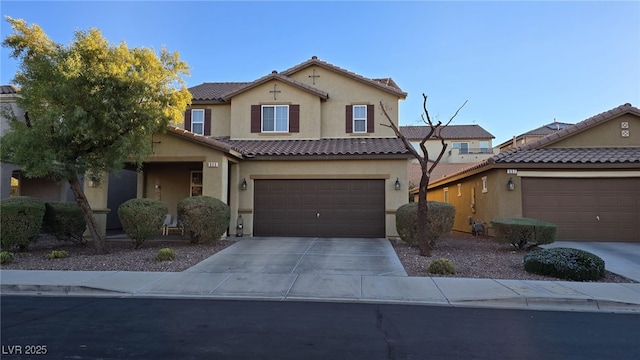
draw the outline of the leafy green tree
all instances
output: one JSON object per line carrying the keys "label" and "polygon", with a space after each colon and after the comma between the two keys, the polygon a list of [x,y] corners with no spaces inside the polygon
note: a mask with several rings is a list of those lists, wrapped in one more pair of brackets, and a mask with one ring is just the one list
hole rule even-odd
{"label": "leafy green tree", "polygon": [[165,130],[168,124],[181,121],[181,115],[190,100],[190,95],[181,76],[189,74],[187,64],[181,61],[177,52],[171,53],[163,48],[158,55],[154,50],[145,48],[128,48],[126,44],[110,45],[99,30],[77,31],[73,40],[68,46],[54,43],[36,24],[28,25],[24,20],[5,17],[15,31],[4,39],[3,46],[12,49],[11,56],[19,61],[20,65],[13,82],[21,88],[18,103],[26,112],[23,120],[10,115],[10,128],[1,139],[1,160],[21,165],[25,175],[29,177],[45,177],[59,182],[67,181],[84,215],[97,253],[108,252],[103,238],[99,233],[91,209],[78,178],[79,174],[102,174],[120,171],[126,163],[141,164],[143,159],[151,153],[152,133]]}

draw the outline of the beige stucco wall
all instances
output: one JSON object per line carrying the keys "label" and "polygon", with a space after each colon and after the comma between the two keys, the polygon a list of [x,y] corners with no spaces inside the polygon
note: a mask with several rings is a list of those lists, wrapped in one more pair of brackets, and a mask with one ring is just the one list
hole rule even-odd
{"label": "beige stucco wall", "polygon": [[170,213],[175,214],[177,203],[190,195],[190,181],[191,171],[203,171],[203,195],[215,197],[226,203],[228,196],[228,181],[229,161],[233,162],[237,161],[221,151],[188,140],[182,139],[170,134],[155,134],[153,140],[160,143],[154,145],[154,154],[146,160],[143,178],[139,179],[138,198],[153,198],[165,202],[169,208]]}
{"label": "beige stucco wall", "polygon": [[[375,132],[363,136],[378,137],[396,137],[390,128],[379,125],[388,123],[379,106],[381,100],[395,124],[398,124],[399,104],[397,96],[360,81],[318,66],[311,66],[291,75],[293,79],[316,87],[328,93],[330,98],[322,104],[322,138],[329,138],[359,136],[364,134],[351,135],[346,133],[345,123],[346,119],[345,109],[346,105],[375,105]],[[312,74],[314,69],[316,75],[321,76],[315,79],[315,85],[312,85],[312,79],[308,76]]]}
{"label": "beige stucco wall", "polygon": [[[445,140],[447,147],[441,161],[443,163],[472,163],[484,160],[493,156],[492,141],[490,140],[465,139],[461,140]],[[487,141],[488,145],[489,153],[485,154],[472,153],[466,154],[459,154],[458,149],[453,149],[452,142],[465,142],[469,144],[470,153],[480,149],[480,141]],[[425,145],[429,155],[429,160],[435,161],[439,155],[442,148],[442,144],[440,140],[428,140]],[[411,142],[415,149],[421,154],[420,141],[416,140],[412,140]]]}
{"label": "beige stucco wall", "polygon": [[[231,120],[232,124],[230,132],[233,139],[275,140],[280,139],[319,139],[321,133],[320,129],[321,99],[316,95],[284,82],[276,80],[272,80],[234,96],[231,100]],[[251,105],[291,105],[300,104],[300,133],[251,133]],[[276,101],[273,94],[274,84],[279,92],[276,96]]]}
{"label": "beige stucco wall", "polygon": [[[591,128],[583,132],[571,136],[565,139],[551,145],[549,147],[561,148],[580,147],[638,146],[640,143],[640,118],[632,114],[625,114],[622,116],[609,120],[604,123]],[[621,137],[622,130],[629,130],[630,137]],[[630,129],[622,129],[621,122],[627,122]]]}
{"label": "beige stucco wall", "polygon": [[[491,220],[504,217],[522,217],[521,179],[516,175],[507,174],[506,169],[494,169],[430,189],[426,197],[431,201],[444,201],[444,188],[448,188],[449,202],[456,207],[456,215],[453,230],[459,231],[470,232],[469,217],[474,221],[479,220],[489,227]],[[515,184],[515,191],[507,191],[507,181],[511,178]],[[486,176],[487,186],[487,191],[483,192],[482,181]],[[460,195],[458,195],[458,185],[460,185]]]}
{"label": "beige stucco wall", "polygon": [[[407,173],[406,158],[397,160],[337,160],[333,161],[321,160],[297,161],[246,161],[240,164],[239,180],[246,179],[248,183],[248,190],[239,192],[239,213],[243,215],[245,234],[251,234],[253,225],[253,218],[254,180],[259,179],[385,179],[386,183],[385,203],[386,213],[386,234],[390,237],[397,237],[395,226],[395,210],[400,206],[407,203]],[[402,183],[402,190],[394,190],[396,178]],[[236,220],[232,212],[232,224]]]}

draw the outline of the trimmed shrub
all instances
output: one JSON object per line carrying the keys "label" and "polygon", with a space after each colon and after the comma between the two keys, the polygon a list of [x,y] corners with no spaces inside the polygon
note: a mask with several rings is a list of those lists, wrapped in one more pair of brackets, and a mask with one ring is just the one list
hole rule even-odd
{"label": "trimmed shrub", "polygon": [[43,220],[43,232],[53,235],[57,239],[63,241],[70,241],[80,243],[86,243],[83,234],[87,227],[83,212],[77,203],[73,202],[47,202],[45,205],[45,212]]}
{"label": "trimmed shrub", "polygon": [[140,248],[145,241],[158,235],[162,227],[165,218],[168,212],[167,205],[157,200],[143,198],[145,199],[131,199],[121,204],[118,209],[118,216],[125,232],[131,239],[134,248]]}
{"label": "trimmed shrub", "polygon": [[535,219],[527,218],[504,218],[491,221],[492,226],[494,230],[494,240],[501,243],[509,243],[520,249],[533,246],[552,243],[556,240],[557,225],[547,222]]}
{"label": "trimmed shrub", "polygon": [[[448,203],[429,201],[427,203],[428,208],[427,219],[428,226],[427,227],[428,238],[432,246],[441,236],[450,232],[453,226],[455,218],[455,207]],[[418,203],[409,203],[398,207],[396,214],[396,228],[401,239],[411,245],[417,245],[418,241],[417,236],[417,221]]]}
{"label": "trimmed shrub", "polygon": [[7,264],[12,262],[14,258],[13,253],[11,253],[7,251],[1,251],[0,254],[0,264]]}
{"label": "trimmed shrub", "polygon": [[454,264],[448,259],[444,258],[440,258],[430,263],[427,269],[428,273],[443,275],[454,275],[456,272]]}
{"label": "trimmed shrub", "polygon": [[225,232],[229,226],[230,214],[229,206],[223,202],[215,198],[207,196],[195,196],[183,200],[178,203],[177,208],[178,219],[184,227],[187,234],[189,234],[191,242],[196,244],[211,240],[218,240]]}
{"label": "trimmed shrub", "polygon": [[175,259],[177,255],[176,254],[172,249],[168,248],[163,248],[158,251],[158,252],[156,256],[156,260],[159,261],[170,261]]}
{"label": "trimmed shrub", "polygon": [[0,246],[6,250],[17,247],[21,250],[27,250],[29,244],[34,242],[39,238],[45,212],[45,202],[38,198],[22,196],[3,199],[0,203]]}
{"label": "trimmed shrub", "polygon": [[567,248],[553,248],[534,251],[525,255],[524,260],[524,267],[527,272],[569,280],[580,281],[598,280],[605,276],[605,262],[599,257],[589,252],[577,249]]}
{"label": "trimmed shrub", "polygon": [[53,250],[49,253],[48,258],[51,259],[55,259],[64,258],[68,257],[68,253],[66,251],[62,250]]}

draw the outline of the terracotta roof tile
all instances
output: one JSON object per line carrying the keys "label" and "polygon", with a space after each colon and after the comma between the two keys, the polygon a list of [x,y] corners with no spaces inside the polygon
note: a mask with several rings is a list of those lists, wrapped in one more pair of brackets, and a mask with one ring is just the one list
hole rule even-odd
{"label": "terracotta roof tile", "polygon": [[238,150],[247,156],[292,156],[343,155],[407,155],[409,154],[401,140],[394,138],[337,138],[314,140],[231,140],[227,138],[217,138],[217,140],[225,143]]}
{"label": "terracotta roof tile", "polygon": [[241,88],[251,83],[247,82],[205,82],[205,83],[192,87],[188,89],[192,96],[192,100],[208,100],[223,101],[222,98],[227,94],[234,92]]}
{"label": "terracotta roof tile", "polygon": [[[495,138],[493,135],[478,125],[451,125],[441,128],[441,136],[445,139],[491,139]],[[400,126],[401,133],[410,140],[422,139],[427,136],[430,130],[430,126]]]}
{"label": "terracotta roof tile", "polygon": [[530,149],[522,151],[517,151],[510,154],[506,152],[498,154],[494,157],[495,163],[545,163],[549,164],[568,163],[574,164],[601,163],[640,163],[640,147],[623,147],[621,148],[550,148]]}

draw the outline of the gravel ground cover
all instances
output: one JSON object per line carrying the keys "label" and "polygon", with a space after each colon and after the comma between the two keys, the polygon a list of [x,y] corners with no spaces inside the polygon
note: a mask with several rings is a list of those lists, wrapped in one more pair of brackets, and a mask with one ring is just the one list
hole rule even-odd
{"label": "gravel ground cover", "polygon": [[[109,254],[96,255],[90,245],[86,246],[58,241],[50,237],[42,236],[36,244],[32,244],[28,252],[14,252],[14,262],[2,265],[1,269],[44,270],[133,271],[153,271],[180,272],[235,243],[237,239],[233,238],[197,245],[193,245],[178,235],[171,235],[148,241],[143,244],[141,249],[133,249],[130,240],[120,238],[107,240]],[[444,276],[429,274],[426,270],[430,262],[440,258],[447,258],[453,262],[457,273],[448,277],[536,280],[559,280],[554,278],[527,273],[523,266],[523,258],[526,252],[519,251],[509,245],[499,244],[486,237],[476,237],[462,233],[452,233],[439,240],[430,257],[420,256],[417,247],[410,246],[399,240],[390,240],[400,260],[409,276]],[[155,257],[159,249],[166,247],[173,249],[177,254],[176,260],[157,262]],[[607,271],[606,277],[601,282],[623,283],[633,281]],[[53,250],[64,250],[68,252],[68,258],[48,260],[48,254]]]}

